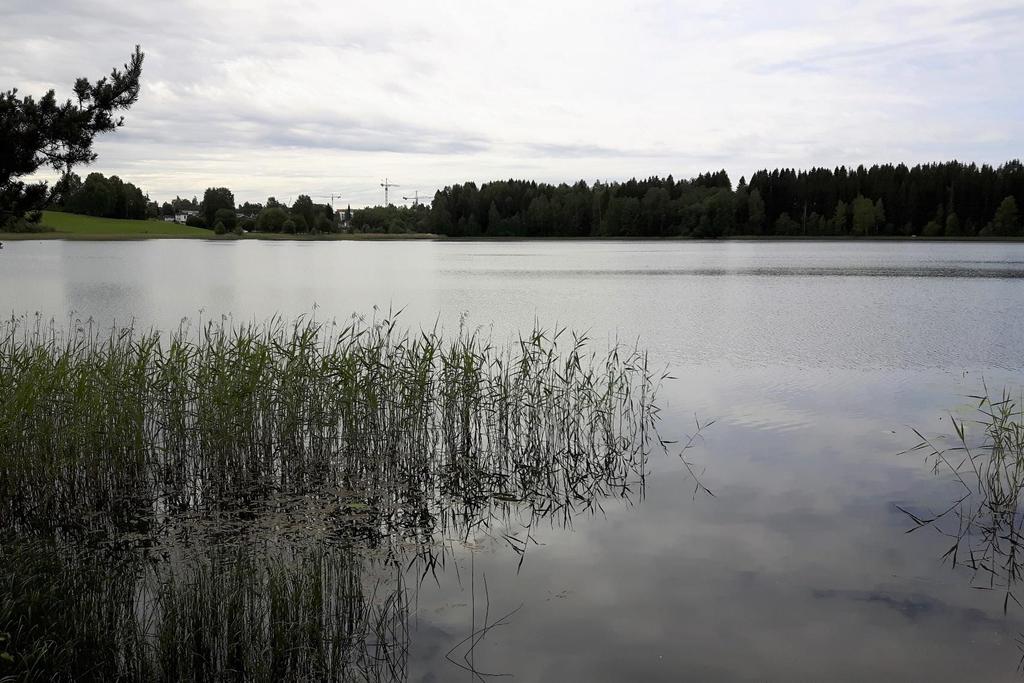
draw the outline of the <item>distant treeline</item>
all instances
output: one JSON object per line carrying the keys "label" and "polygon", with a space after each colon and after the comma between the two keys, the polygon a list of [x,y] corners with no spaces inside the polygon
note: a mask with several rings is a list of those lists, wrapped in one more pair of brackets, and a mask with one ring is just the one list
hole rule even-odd
{"label": "distant treeline", "polygon": [[90,173],[83,182],[77,174],[71,173],[60,180],[51,208],[78,214],[121,219],[175,219],[194,227],[207,228],[219,233],[249,231],[297,233],[339,232],[352,216],[351,209],[337,213],[329,205],[314,203],[308,195],[301,194],[290,208],[270,196],[265,204],[246,202],[238,206],[230,189],[224,187],[208,188],[201,200],[176,197],[171,201],[157,204],[132,183],[123,181],[117,176],[106,177],[99,173]]}
{"label": "distant treeline", "polygon": [[58,185],[53,206],[68,212],[99,217],[127,219],[143,219],[155,217],[157,213],[157,205],[134,184],[122,181],[118,176],[105,177],[102,173],[89,173],[83,182],[77,174],[72,173],[64,177]]}
{"label": "distant treeline", "polygon": [[666,237],[684,236],[706,238],[737,236],[1015,236],[1023,233],[1018,207],[1024,200],[1024,166],[1017,160],[996,167],[955,162],[914,166],[896,165],[827,169],[757,171],[748,182],[742,177],[734,190],[726,171],[702,174],[691,180],[654,177],[617,183],[584,183],[554,185],[518,180],[453,185],[437,192],[427,219],[414,229],[453,236]]}
{"label": "distant treeline", "polygon": [[218,233],[233,232],[264,232],[298,234],[336,233],[341,231],[351,217],[352,209],[336,212],[330,205],[316,203],[307,195],[299,195],[290,207],[271,196],[263,203],[245,202],[237,206],[232,191],[225,187],[207,188],[201,201],[194,197],[190,200],[179,197],[160,206],[158,214],[162,217],[184,218],[189,226],[211,229]]}
{"label": "distant treeline", "polygon": [[[212,229],[216,232],[235,231],[290,233],[328,233],[340,231],[344,216],[337,215],[330,205],[314,203],[308,195],[300,195],[290,207],[270,196],[265,203],[254,203],[246,202],[236,207],[233,194],[227,187],[206,189],[202,202],[198,204],[198,214],[188,216],[187,224]],[[183,205],[187,202],[176,197],[176,202]],[[197,206],[193,198],[192,207]]]}
{"label": "distant treeline", "polygon": [[429,205],[419,203],[408,207],[395,205],[367,207],[352,211],[350,224],[351,230],[358,232],[393,233],[431,232],[430,223],[431,210]]}
{"label": "distant treeline", "polygon": [[683,180],[655,177],[639,180],[551,185],[524,180],[456,184],[436,192],[431,205],[371,207],[336,211],[301,194],[290,207],[271,197],[264,203],[236,204],[229,188],[207,188],[202,200],[176,198],[159,206],[132,184],[94,172],[83,181],[71,174],[60,194],[63,210],[111,218],[186,217],[188,224],[221,231],[248,231],[294,233],[360,232],[427,232],[456,237],[680,237],[711,238],[741,236],[927,236],[931,237],[1024,236],[1024,228],[1018,208],[1024,200],[1024,165],[1015,160],[996,167],[955,162],[921,165],[875,165],[870,167],[761,170],[733,185],[725,170]]}

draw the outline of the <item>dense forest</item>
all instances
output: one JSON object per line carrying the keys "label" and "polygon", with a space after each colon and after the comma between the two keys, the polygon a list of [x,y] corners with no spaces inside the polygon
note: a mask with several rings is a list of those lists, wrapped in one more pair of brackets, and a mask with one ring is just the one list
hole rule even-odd
{"label": "dense forest", "polygon": [[617,183],[584,183],[552,185],[518,180],[453,185],[436,192],[430,213],[414,229],[452,236],[669,237],[682,236],[709,238],[736,236],[1020,236],[1023,230],[1018,208],[1024,200],[1024,166],[1017,160],[996,167],[955,162],[913,166],[897,165],[827,169],[759,171],[733,188],[726,171],[702,174],[691,180],[654,177]]}
{"label": "dense forest", "polygon": [[352,211],[350,224],[353,231],[363,232],[394,233],[431,232],[430,225],[430,217],[431,213],[429,205],[419,203],[412,206],[394,206],[396,205],[366,207]]}
{"label": "dense forest", "polygon": [[456,237],[661,237],[860,236],[995,237],[1024,236],[1019,208],[1024,201],[1024,165],[1015,160],[997,167],[953,162],[908,167],[902,164],[865,167],[761,170],[733,185],[725,170],[682,180],[655,177],[639,180],[551,185],[523,180],[455,184],[437,192],[431,205],[371,207],[338,212],[301,194],[290,207],[271,197],[264,202],[237,205],[229,188],[208,188],[201,200],[176,198],[159,206],[133,184],[94,172],[82,181],[72,174],[60,189],[60,208],[77,213],[116,218],[187,217],[188,224],[220,231],[249,231],[291,233],[368,232],[427,232]]}

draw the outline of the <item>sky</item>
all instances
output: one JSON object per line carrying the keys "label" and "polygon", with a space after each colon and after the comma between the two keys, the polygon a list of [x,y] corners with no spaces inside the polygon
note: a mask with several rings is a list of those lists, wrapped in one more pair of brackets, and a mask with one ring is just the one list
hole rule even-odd
{"label": "sky", "polygon": [[724,167],[734,182],[760,168],[956,160],[995,163],[1020,157],[1024,138],[1024,1],[901,0],[774,2],[636,0],[629,2],[464,2],[226,1],[0,0],[0,87],[38,96],[51,88],[67,98],[76,77],[98,78],[126,61],[136,43],[145,51],[142,93],[120,130],[97,138],[94,170],[135,183],[156,200],[199,195],[209,186],[228,186],[238,202],[334,195],[336,206],[383,203],[383,178],[397,184],[389,198],[425,196],[450,183],[518,178],[549,182],[612,180],[671,174],[678,178]]}

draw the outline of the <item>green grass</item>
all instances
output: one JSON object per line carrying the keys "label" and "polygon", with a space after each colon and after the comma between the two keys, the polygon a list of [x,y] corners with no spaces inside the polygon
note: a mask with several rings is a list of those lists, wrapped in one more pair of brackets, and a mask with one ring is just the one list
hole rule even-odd
{"label": "green grass", "polygon": [[62,235],[98,237],[105,236],[163,236],[186,237],[213,237],[213,231],[163,221],[149,220],[133,220],[101,218],[53,211],[43,211],[42,225],[51,228]]}
{"label": "green grass", "polygon": [[[210,230],[155,220],[134,220],[101,218],[55,211],[44,211],[39,232],[12,233],[0,233],[0,239],[9,240],[68,239],[91,240],[113,240],[159,238],[239,239],[237,235],[230,234],[219,236]],[[386,240],[437,239],[437,235],[422,233],[407,233],[397,234],[373,233],[289,234],[253,232],[245,234],[244,239],[283,240],[312,240],[319,241],[342,240]]]}

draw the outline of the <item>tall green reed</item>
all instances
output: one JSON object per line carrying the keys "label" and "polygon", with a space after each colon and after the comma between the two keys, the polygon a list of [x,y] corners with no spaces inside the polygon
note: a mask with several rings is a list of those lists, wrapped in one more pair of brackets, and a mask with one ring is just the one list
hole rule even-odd
{"label": "tall green reed", "polygon": [[501,346],[476,331],[407,330],[390,315],[378,320],[270,322],[236,326],[222,320],[165,334],[128,327],[105,332],[88,325],[65,328],[40,320],[13,319],[0,327],[0,534],[0,680],[6,670],[26,679],[123,678],[138,680],[220,679],[277,680],[283,678],[401,680],[406,675],[408,600],[402,572],[418,562],[423,578],[446,563],[444,540],[486,534],[505,540],[523,559],[536,519],[565,524],[575,512],[600,507],[602,497],[642,490],[649,449],[665,447],[657,436],[659,375],[652,372],[642,349],[616,345],[598,354],[585,334],[537,328]]}
{"label": "tall green reed", "polygon": [[135,552],[110,552],[78,546],[57,548],[43,541],[5,543],[0,549],[0,680],[93,680],[373,680],[404,680],[407,670],[410,607],[400,572],[352,549],[333,548],[322,543],[298,544],[214,545],[161,562]]}
{"label": "tall green reed", "polygon": [[51,325],[13,320],[0,329],[0,485],[0,523],[13,528],[89,527],[98,513],[107,524],[132,525],[173,513],[244,506],[278,496],[313,494],[327,490],[355,492],[379,510],[447,498],[531,501],[562,505],[589,498],[594,489],[642,471],[657,412],[653,402],[659,379],[651,374],[642,350],[615,347],[599,358],[585,336],[537,329],[501,349],[472,330],[445,337],[439,330],[401,331],[391,316],[380,321],[339,324],[307,320],[238,326],[208,322],[196,335],[183,328],[169,335],[127,328],[105,335],[86,327],[64,332]]}

